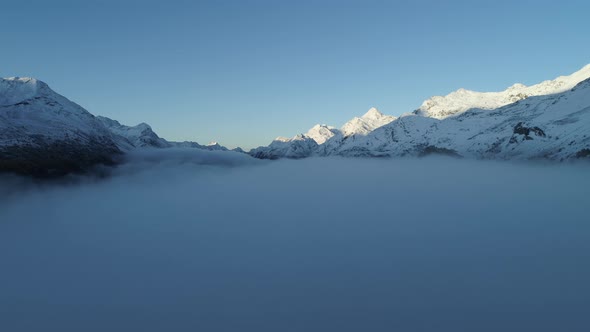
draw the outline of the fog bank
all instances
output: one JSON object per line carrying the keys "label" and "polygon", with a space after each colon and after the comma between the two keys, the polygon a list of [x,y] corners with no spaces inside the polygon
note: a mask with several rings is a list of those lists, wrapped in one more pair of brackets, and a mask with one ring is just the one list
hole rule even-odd
{"label": "fog bank", "polygon": [[414,160],[321,159],[258,161],[241,154],[208,153],[196,156],[181,150],[164,157],[155,151],[132,156],[132,161],[116,170],[109,179],[74,184],[37,187],[12,195],[0,202],[0,329],[8,331],[482,331],[586,331],[589,325],[590,285],[588,205],[590,182],[587,165],[532,165],[429,158]]}

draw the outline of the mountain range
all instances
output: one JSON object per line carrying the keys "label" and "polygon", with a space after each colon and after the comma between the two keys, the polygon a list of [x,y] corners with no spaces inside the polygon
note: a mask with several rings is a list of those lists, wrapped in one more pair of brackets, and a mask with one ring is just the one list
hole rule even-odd
{"label": "mountain range", "polygon": [[284,158],[301,158],[313,156],[382,157],[420,156],[437,154],[478,159],[545,159],[559,161],[575,159],[590,155],[590,64],[571,75],[563,76],[528,87],[522,84],[516,84],[500,92],[479,92],[460,89],[445,96],[436,96],[427,100],[415,111],[396,117],[384,115],[373,107],[362,117],[353,119],[338,129],[324,125],[316,125],[306,133],[298,135],[290,139],[279,137],[268,146],[254,149],[249,153],[254,157],[271,159]]}
{"label": "mountain range", "polygon": [[[379,157],[421,156],[435,154],[478,159],[539,159],[559,161],[590,157],[590,64],[575,73],[530,86],[516,84],[500,92],[479,92],[460,89],[445,96],[436,96],[424,101],[419,108],[398,117],[383,114],[375,108],[369,109],[364,115],[352,119],[339,128],[321,124],[315,125],[306,132],[291,138],[279,137],[266,146],[253,149],[248,152],[252,157],[265,159],[302,158],[314,156]],[[229,150],[216,143],[202,145],[195,142],[172,142],[159,137],[147,123],[127,127],[113,119],[93,115],[80,106],[50,89],[48,85],[33,78],[12,77],[0,79],[0,171],[37,176],[57,176],[73,172],[83,172],[96,165],[116,165],[126,153],[134,149],[178,147],[225,151]],[[245,152],[238,147],[235,152]]]}

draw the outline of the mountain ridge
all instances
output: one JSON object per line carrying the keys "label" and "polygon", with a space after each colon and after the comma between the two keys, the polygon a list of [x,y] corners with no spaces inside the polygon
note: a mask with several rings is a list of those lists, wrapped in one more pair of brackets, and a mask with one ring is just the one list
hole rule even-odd
{"label": "mountain ridge", "polygon": [[[324,124],[316,124],[306,132],[290,138],[279,137],[268,145],[249,150],[248,154],[260,159],[301,158],[315,156],[384,157],[421,156],[436,154],[479,159],[539,159],[559,161],[590,157],[590,64],[575,73],[529,86],[517,83],[500,92],[479,92],[461,89],[444,96],[434,96],[424,101],[416,111],[397,117],[384,114],[372,106],[366,113],[347,122],[340,129]],[[29,77],[0,78],[0,171],[37,176],[58,176],[74,172],[81,172],[98,165],[115,165],[122,155],[134,149],[155,148],[195,148],[214,151],[230,151],[216,142],[203,145],[193,142],[172,142],[159,137],[147,123],[141,123],[135,126],[127,126],[107,117],[95,116],[79,105],[52,90],[45,82]],[[245,153],[237,147],[234,152]]]}

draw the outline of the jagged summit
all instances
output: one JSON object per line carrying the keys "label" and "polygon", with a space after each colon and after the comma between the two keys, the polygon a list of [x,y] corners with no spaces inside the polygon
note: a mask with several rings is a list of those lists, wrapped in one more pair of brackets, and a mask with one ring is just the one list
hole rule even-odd
{"label": "jagged summit", "polygon": [[373,107],[369,109],[361,118],[366,119],[376,119],[380,118],[384,116],[377,108]]}
{"label": "jagged summit", "polygon": [[352,137],[356,135],[366,135],[372,131],[396,119],[395,117],[383,114],[374,107],[368,110],[362,117],[356,117],[349,121],[340,129],[323,124],[316,124],[304,134],[299,134],[292,138],[278,137],[267,147],[259,147],[250,151],[249,154],[255,157],[273,159],[286,157],[287,158],[301,158],[306,157],[314,153],[319,153],[316,148],[320,147],[324,149],[329,146],[339,146],[345,138]]}
{"label": "jagged summit", "polygon": [[365,135],[378,128],[396,119],[396,117],[388,115],[383,114],[375,108],[373,107],[366,112],[362,117],[356,117],[344,124],[341,129],[342,134],[346,137],[353,135]]}
{"label": "jagged summit", "polygon": [[328,143],[335,144],[345,138],[350,136],[359,135],[365,135],[378,128],[394,120],[395,117],[383,114],[377,108],[373,107],[360,117],[356,117],[349,121],[340,129],[323,124],[316,124],[305,133],[297,135],[291,138],[283,137],[279,137],[275,138],[268,147],[259,147],[250,151],[251,155],[259,157],[272,159],[284,157],[293,158],[300,158],[305,157],[305,153],[312,153],[317,146],[322,146]]}
{"label": "jagged summit", "polygon": [[339,133],[339,132],[336,128],[322,124],[317,124],[311,128],[308,132],[303,135],[314,140],[318,144],[322,144]]}
{"label": "jagged summit", "polygon": [[322,128],[330,129],[334,129],[334,127],[324,124],[318,124],[314,125],[311,129],[310,127],[310,130],[318,130]]}
{"label": "jagged summit", "polygon": [[203,149],[213,151],[228,151],[228,149],[217,142],[216,141],[212,141],[207,144],[208,145],[202,146],[201,145],[201,149]]}
{"label": "jagged summit", "polygon": [[31,77],[20,77],[16,76],[18,77],[7,77],[2,79],[7,82],[11,82],[16,85],[17,84],[27,85],[33,87],[40,86],[38,85],[43,85],[47,86],[47,84],[41,81]]}
{"label": "jagged summit", "polygon": [[284,136],[280,136],[276,137],[273,141],[283,142],[287,142],[291,140],[291,138],[283,137]]}

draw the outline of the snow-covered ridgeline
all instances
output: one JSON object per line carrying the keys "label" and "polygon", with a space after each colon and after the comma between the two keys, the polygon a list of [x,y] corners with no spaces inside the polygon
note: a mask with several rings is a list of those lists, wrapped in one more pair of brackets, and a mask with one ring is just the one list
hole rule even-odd
{"label": "snow-covered ridgeline", "polygon": [[537,96],[561,93],[571,89],[579,83],[590,77],[590,64],[573,74],[566,76],[561,76],[553,80],[548,80],[541,83],[530,86],[526,86],[519,83],[515,84],[503,91],[497,92],[478,92],[464,89],[460,89],[445,96],[434,96],[423,102],[419,109],[415,110],[415,114],[439,119],[443,119],[447,117],[460,114],[470,109],[476,108],[489,110],[498,108],[532,96]]}
{"label": "snow-covered ridgeline", "polygon": [[411,155],[418,156],[435,153],[474,158],[505,159],[543,159],[562,160],[583,157],[590,154],[589,138],[590,134],[590,92],[588,80],[590,76],[590,64],[576,73],[528,87],[518,83],[503,92],[482,93],[461,89],[444,97],[433,97],[424,102],[421,108],[412,114],[406,114],[398,118],[383,115],[374,108],[361,117],[352,119],[339,130],[331,129],[330,134],[318,135],[319,126],[315,126],[306,134],[299,135],[292,139],[275,140],[269,147],[260,147],[251,151],[251,155],[260,158],[302,158],[310,156],[402,156]]}

